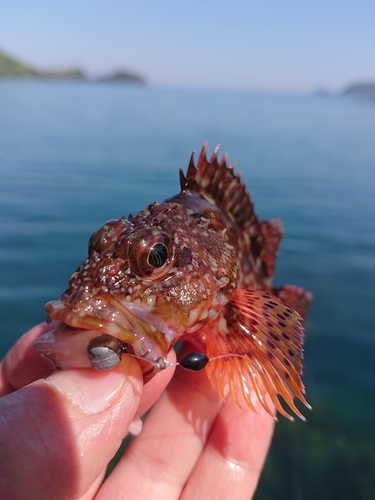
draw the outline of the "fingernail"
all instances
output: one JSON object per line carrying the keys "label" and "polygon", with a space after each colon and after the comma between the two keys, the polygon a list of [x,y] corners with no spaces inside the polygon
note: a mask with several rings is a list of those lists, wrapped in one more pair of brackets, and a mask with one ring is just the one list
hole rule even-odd
{"label": "fingernail", "polygon": [[[80,408],[86,414],[96,414],[106,409],[117,399],[126,379],[127,370],[123,365],[121,372],[116,370],[111,370],[107,372],[98,372],[92,369],[72,370],[55,372],[45,380],[52,385],[74,405]],[[125,365],[127,360],[122,360]]]}

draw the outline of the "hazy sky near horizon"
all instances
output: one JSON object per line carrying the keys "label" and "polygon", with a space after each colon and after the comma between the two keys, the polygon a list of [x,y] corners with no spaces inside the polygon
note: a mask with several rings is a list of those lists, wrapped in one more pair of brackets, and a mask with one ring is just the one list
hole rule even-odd
{"label": "hazy sky near horizon", "polygon": [[118,69],[129,69],[143,74],[152,85],[238,89],[272,92],[307,92],[321,87],[336,91],[350,83],[366,80],[375,81],[375,0],[195,0],[139,0],[130,2],[125,0],[65,0],[59,3],[48,0],[2,0],[0,12],[0,49],[39,69],[79,67],[91,75],[102,75]]}

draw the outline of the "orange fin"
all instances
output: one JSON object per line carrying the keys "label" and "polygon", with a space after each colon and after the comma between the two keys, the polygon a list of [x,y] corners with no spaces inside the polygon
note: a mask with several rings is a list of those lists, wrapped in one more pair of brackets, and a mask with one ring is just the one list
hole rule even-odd
{"label": "orange fin", "polygon": [[239,399],[244,400],[249,408],[254,409],[250,394],[254,390],[262,406],[270,415],[275,416],[265,400],[267,392],[278,411],[289,419],[294,420],[282,407],[277,397],[279,393],[295,414],[304,420],[303,416],[295,405],[293,399],[297,396],[309,409],[310,407],[303,395],[305,391],[300,375],[302,374],[303,340],[303,329],[300,316],[280,300],[267,292],[256,290],[249,291],[236,289],[231,300],[225,307],[213,329],[207,335],[207,355],[210,360],[206,367],[207,373],[214,388],[226,399],[225,386],[229,386],[229,392],[237,405],[241,406]]}
{"label": "orange fin", "polygon": [[273,288],[273,293],[279,298],[293,309],[297,311],[304,320],[306,320],[307,315],[313,296],[311,292],[301,287],[293,285],[284,285],[282,286]]}

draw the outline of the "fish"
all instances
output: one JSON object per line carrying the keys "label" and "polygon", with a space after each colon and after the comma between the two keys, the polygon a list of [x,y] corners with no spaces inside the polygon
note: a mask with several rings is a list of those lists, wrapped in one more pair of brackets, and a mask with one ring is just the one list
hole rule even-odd
{"label": "fish", "polygon": [[98,369],[112,369],[125,354],[137,357],[146,367],[145,382],[171,365],[167,360],[168,353],[178,342],[187,341],[197,349],[180,360],[179,364],[188,369],[198,370],[204,368],[213,387],[226,402],[230,398],[240,407],[255,410],[253,400],[254,393],[264,409],[274,417],[271,401],[278,411],[287,418],[293,419],[280,402],[280,397],[299,418],[305,418],[295,404],[296,397],[309,409],[302,380],[304,324],[312,297],[312,293],[296,285],[273,286],[272,282],[278,249],[285,228],[279,219],[259,220],[240,174],[234,172],[234,162],[227,166],[227,154],[218,159],[219,145],[215,148],[211,158],[207,160],[207,142],[204,142],[196,166],[192,152],[186,175],[180,170],[180,193],[162,202],[153,202],[137,214],[108,221],[90,237],[87,258],[71,276],[68,288],[59,299],[50,301],[45,306],[49,320],[55,329],[43,335],[34,346],[59,369],[92,366]]}

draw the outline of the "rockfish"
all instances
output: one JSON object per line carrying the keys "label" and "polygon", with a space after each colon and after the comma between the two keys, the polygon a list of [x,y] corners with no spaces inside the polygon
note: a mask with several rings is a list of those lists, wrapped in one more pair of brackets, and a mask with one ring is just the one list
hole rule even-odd
{"label": "rockfish", "polygon": [[146,382],[159,371],[171,366],[165,357],[178,341],[188,340],[196,346],[197,351],[179,361],[183,367],[193,369],[205,368],[212,385],[225,400],[229,394],[238,405],[253,408],[251,397],[253,390],[266,411],[273,415],[266,399],[267,393],[278,411],[291,419],[277,398],[278,393],[297,415],[304,418],[293,402],[296,396],[307,406],[302,379],[303,323],[312,295],[302,288],[290,285],[274,288],[271,283],[278,248],[284,229],[279,219],[259,220],[239,175],[234,174],[234,164],[227,166],[226,155],[218,161],[218,146],[208,162],[205,142],[196,167],[192,153],[186,176],[180,171],[181,193],[160,203],[154,202],[137,215],[108,221],[90,238],[88,257],[71,277],[68,288],[59,299],[48,302],[46,308],[49,320],[55,322],[57,328],[38,339],[35,347],[53,361],[57,368],[93,366],[99,369],[109,369],[119,362],[124,352],[148,362],[149,369],[145,376]]}

